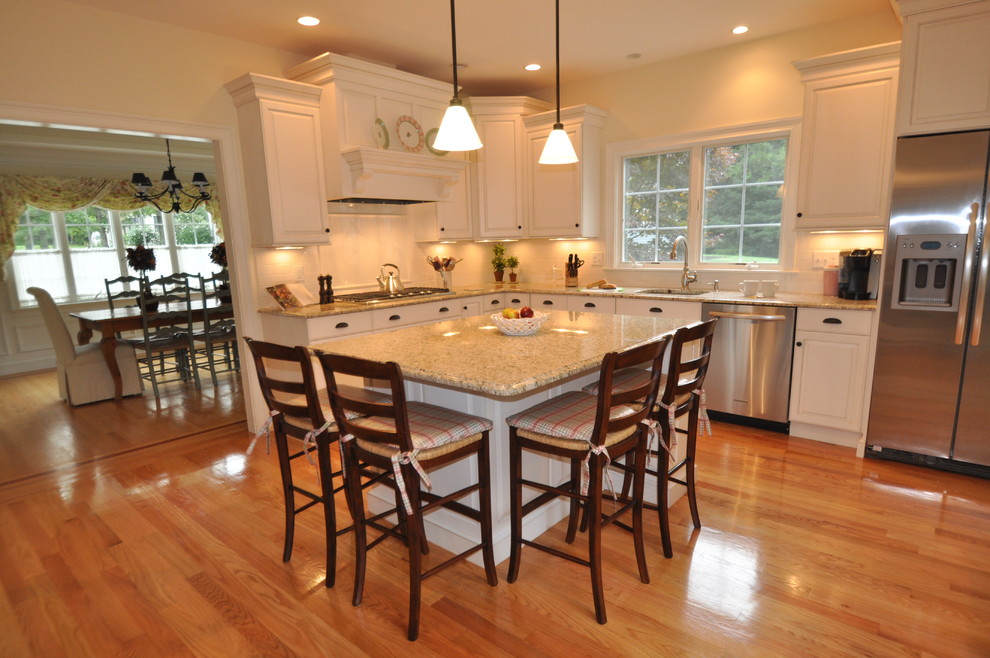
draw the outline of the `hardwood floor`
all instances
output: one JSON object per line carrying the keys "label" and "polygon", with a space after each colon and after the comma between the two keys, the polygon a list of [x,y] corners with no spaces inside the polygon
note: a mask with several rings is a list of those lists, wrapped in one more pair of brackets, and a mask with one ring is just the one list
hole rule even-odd
{"label": "hardwood floor", "polygon": [[[260,447],[247,458],[248,436],[233,393],[221,404],[206,385],[201,396],[184,389],[156,415],[154,402],[100,404],[67,411],[52,404],[41,374],[0,382],[5,407],[0,452],[0,656],[484,655],[897,656],[990,656],[990,481],[899,464],[858,458],[848,449],[717,423],[714,436],[700,442],[698,472],[702,530],[693,531],[685,499],[672,508],[674,559],[662,558],[655,515],[648,516],[647,537],[651,585],[638,582],[630,535],[615,527],[604,533],[607,626],[596,624],[586,569],[525,548],[518,583],[505,583],[506,563],[499,565],[500,585],[489,587],[480,568],[465,563],[425,581],[420,641],[405,641],[407,587],[404,551],[390,541],[371,551],[363,605],[351,607],[352,535],[342,537],[336,588],[324,588],[322,520],[317,509],[299,516],[293,560],[281,563],[283,513],[275,458]],[[547,533],[563,545],[562,526]],[[427,558],[434,563],[446,556],[435,548]],[[298,477],[315,477],[306,464]]]}

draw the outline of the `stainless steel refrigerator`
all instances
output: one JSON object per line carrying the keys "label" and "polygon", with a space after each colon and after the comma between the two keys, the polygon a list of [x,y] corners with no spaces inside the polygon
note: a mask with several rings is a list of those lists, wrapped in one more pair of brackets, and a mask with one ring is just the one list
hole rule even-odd
{"label": "stainless steel refrigerator", "polygon": [[988,162],[990,158],[990,130],[903,138],[898,139],[890,222],[884,253],[883,288],[879,300],[879,329],[866,455],[893,459],[990,476],[990,361],[990,304],[987,299],[987,281],[990,268],[990,241],[987,234]]}

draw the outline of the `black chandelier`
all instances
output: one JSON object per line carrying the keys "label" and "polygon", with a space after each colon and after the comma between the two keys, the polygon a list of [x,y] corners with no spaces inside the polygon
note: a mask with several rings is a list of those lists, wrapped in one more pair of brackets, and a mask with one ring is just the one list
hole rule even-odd
{"label": "black chandelier", "polygon": [[[168,159],[168,168],[162,174],[161,182],[166,188],[157,194],[148,194],[152,187],[152,181],[143,173],[136,173],[132,175],[131,183],[137,190],[135,197],[140,200],[152,204],[161,212],[184,213],[191,213],[205,201],[211,199],[211,194],[206,190],[210,185],[202,171],[194,173],[192,183],[197,189],[197,194],[190,194],[185,191],[175,172],[175,168],[172,163],[169,140],[165,139]],[[187,208],[182,208],[183,197],[192,201],[191,205]],[[165,200],[166,206],[159,205],[158,200],[168,194],[169,198]],[[168,201],[172,202],[171,207],[167,206]]]}

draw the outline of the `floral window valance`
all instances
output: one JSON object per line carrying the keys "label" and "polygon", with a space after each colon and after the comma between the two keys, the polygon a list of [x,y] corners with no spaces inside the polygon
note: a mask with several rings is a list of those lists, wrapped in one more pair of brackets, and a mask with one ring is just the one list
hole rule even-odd
{"label": "floral window valance", "polygon": [[[15,246],[14,238],[19,218],[29,205],[42,210],[53,211],[67,211],[95,204],[110,210],[135,210],[146,204],[134,197],[134,189],[128,180],[83,177],[74,178],[10,175],[0,175],[0,281],[6,278],[6,265],[13,254]],[[218,197],[214,190],[212,198],[204,204],[212,217],[218,234],[223,238]],[[164,189],[160,183],[153,187],[152,194]]]}

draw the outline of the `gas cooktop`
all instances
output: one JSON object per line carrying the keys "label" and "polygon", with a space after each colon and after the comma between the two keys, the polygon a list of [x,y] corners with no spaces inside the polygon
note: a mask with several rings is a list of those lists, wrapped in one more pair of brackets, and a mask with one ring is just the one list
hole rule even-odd
{"label": "gas cooktop", "polygon": [[370,304],[422,296],[448,293],[449,291],[443,288],[419,287],[409,287],[401,292],[390,294],[379,291],[373,291],[358,293],[335,295],[334,300],[339,301],[357,303]]}

